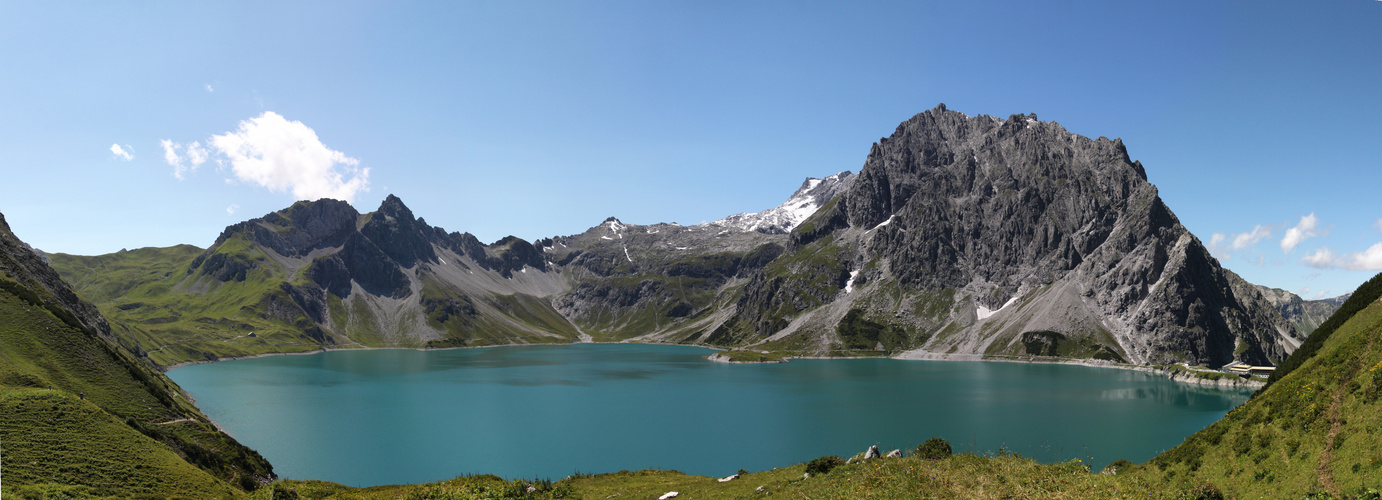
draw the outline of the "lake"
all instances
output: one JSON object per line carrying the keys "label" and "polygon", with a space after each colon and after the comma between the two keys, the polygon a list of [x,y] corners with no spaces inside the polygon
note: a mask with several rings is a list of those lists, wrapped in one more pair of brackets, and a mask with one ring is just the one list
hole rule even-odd
{"label": "lake", "polygon": [[851,456],[876,443],[882,450],[911,449],[933,435],[948,439],[957,452],[995,453],[1003,449],[1046,462],[1082,459],[1097,469],[1120,457],[1141,463],[1218,419],[1247,399],[1249,393],[1201,389],[1136,371],[1049,364],[861,359],[797,360],[779,364],[722,364],[705,360],[711,350],[686,346],[623,344],[576,344],[445,350],[362,350],[236,360],[180,367],[167,374],[195,397],[199,408],[242,443],[259,451],[284,478],[327,480],[353,486],[430,482],[470,473],[491,473],[510,478],[562,478],[577,471],[593,473],[658,468],[714,477],[786,466],[824,455]]}

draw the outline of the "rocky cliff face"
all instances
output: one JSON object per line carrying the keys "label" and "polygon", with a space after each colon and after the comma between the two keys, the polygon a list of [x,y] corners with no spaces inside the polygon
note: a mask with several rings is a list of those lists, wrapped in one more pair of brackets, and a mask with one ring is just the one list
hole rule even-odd
{"label": "rocky cliff face", "polygon": [[114,342],[109,323],[92,304],[80,298],[54,270],[47,264],[45,256],[14,236],[2,214],[0,214],[0,272],[11,281],[8,286],[16,288],[12,293],[21,290],[43,290],[36,295],[45,299],[45,307],[61,318],[68,319],[104,339]]}
{"label": "rocky cliff face", "polygon": [[1259,364],[1280,360],[1303,338],[1261,291],[1220,267],[1197,238],[1183,227],[1119,140],[1085,138],[1031,115],[969,117],[941,106],[912,117],[872,147],[860,172],[809,179],[779,207],[693,226],[626,224],[613,217],[581,234],[526,241],[512,236],[486,246],[471,235],[430,227],[392,195],[373,213],[360,215],[345,203],[322,199],[229,227],[211,248],[189,265],[179,290],[215,295],[262,284],[249,310],[319,344],[452,345],[593,339],[696,343],[814,355],[884,351],[908,357],[986,356],[1091,358],[1147,364],[1181,361],[1219,366],[1235,359]]}
{"label": "rocky cliff face", "polygon": [[1291,351],[1298,335],[1251,287],[1238,286],[1162,202],[1140,163],[1132,161],[1120,140],[1084,138],[1030,115],[969,117],[941,106],[909,119],[874,146],[850,188],[793,232],[794,254],[820,255],[825,247],[838,248],[839,258],[812,258],[782,274],[756,277],[740,305],[739,339],[746,341],[796,325],[815,331],[828,330],[853,309],[896,331],[897,348],[915,347],[911,355],[1028,355],[1035,335],[1063,339],[1071,356],[1088,355],[1145,364],[1185,361],[1218,365],[1238,358],[1252,362],[1279,360]]}

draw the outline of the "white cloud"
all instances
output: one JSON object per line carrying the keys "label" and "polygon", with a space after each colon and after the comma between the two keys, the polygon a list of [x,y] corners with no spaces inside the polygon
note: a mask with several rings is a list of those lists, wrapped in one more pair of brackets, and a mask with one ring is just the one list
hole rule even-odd
{"label": "white cloud", "polygon": [[123,148],[117,143],[111,145],[110,150],[115,157],[125,161],[130,161],[133,159],[132,150],[128,145]]}
{"label": "white cloud", "polygon": [[1382,241],[1361,252],[1355,252],[1345,255],[1337,255],[1327,247],[1322,247],[1302,258],[1300,262],[1314,268],[1338,268],[1361,271],[1377,271],[1382,270]]}
{"label": "white cloud", "polygon": [[1300,262],[1308,266],[1321,269],[1335,267],[1336,263],[1336,257],[1332,250],[1327,247],[1322,247],[1300,259]]}
{"label": "white cloud", "polygon": [[1319,300],[1325,297],[1328,292],[1328,290],[1321,290],[1317,292],[1313,298],[1313,300]]}
{"label": "white cloud", "polygon": [[1364,270],[1371,271],[1382,270],[1382,242],[1378,242],[1362,252],[1356,252],[1342,258],[1338,263],[1340,267],[1352,270]]}
{"label": "white cloud", "polygon": [[232,204],[228,206],[226,210],[228,215],[234,215],[236,211],[240,208],[238,204]]}
{"label": "white cloud", "polygon": [[1280,243],[1282,250],[1287,253],[1291,253],[1295,247],[1307,239],[1319,235],[1315,230],[1318,222],[1314,212],[1301,218],[1300,222],[1294,227],[1288,229]]}
{"label": "white cloud", "polygon": [[1380,231],[1382,231],[1382,219],[1379,219],[1374,222],[1374,227],[1378,229]]}
{"label": "white cloud", "polygon": [[[164,159],[169,165],[174,167],[174,176],[180,180],[184,179],[184,174],[190,170],[194,170],[209,159],[209,154],[206,148],[197,141],[184,145],[166,139],[159,141],[164,150]],[[187,156],[182,156],[179,151]]]}
{"label": "white cloud", "polygon": [[1269,227],[1256,225],[1251,232],[1235,234],[1233,238],[1232,247],[1235,250],[1241,250],[1249,247],[1264,239],[1271,237],[1271,232]]}
{"label": "white cloud", "polygon": [[212,93],[214,93],[214,89],[212,85],[208,83],[209,84],[205,84],[205,88],[207,92]]}
{"label": "white cloud", "polygon": [[208,159],[208,151],[199,142],[195,141],[186,146],[186,152],[193,168],[202,164]]}
{"label": "white cloud", "polygon": [[163,139],[160,143],[164,150],[164,156],[165,162],[174,167],[174,176],[180,180],[184,179],[183,174],[188,168],[183,164],[183,159],[177,152],[181,145],[167,139]]}
{"label": "white cloud", "polygon": [[1257,225],[1249,232],[1227,235],[1223,233],[1212,233],[1209,244],[1209,248],[1212,254],[1217,258],[1226,260],[1232,257],[1233,252],[1246,249],[1251,247],[1264,239],[1271,237],[1271,226]]}
{"label": "white cloud", "polygon": [[314,131],[299,121],[290,121],[271,111],[239,123],[237,130],[221,135],[213,135],[208,144],[230,161],[236,179],[259,185],[276,192],[289,191],[298,199],[313,200],[320,198],[334,198],[352,202],[356,194],[367,189],[370,169],[359,167],[359,161],[327,147],[321,142]]}

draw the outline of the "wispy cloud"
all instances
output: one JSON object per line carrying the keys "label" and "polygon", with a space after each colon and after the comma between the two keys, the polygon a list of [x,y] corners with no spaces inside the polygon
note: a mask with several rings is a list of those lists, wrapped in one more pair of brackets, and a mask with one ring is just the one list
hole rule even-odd
{"label": "wispy cloud", "polygon": [[1355,252],[1344,255],[1337,255],[1327,247],[1322,247],[1302,258],[1300,262],[1308,266],[1316,268],[1338,268],[1361,271],[1375,271],[1382,270],[1382,241],[1361,252]]}
{"label": "wispy cloud", "polygon": [[1255,244],[1264,239],[1271,237],[1271,230],[1268,226],[1256,225],[1251,232],[1235,234],[1232,243],[1233,250],[1241,250],[1250,247]]}
{"label": "wispy cloud", "polygon": [[1356,252],[1344,257],[1344,261],[1340,263],[1340,267],[1352,270],[1364,270],[1371,271],[1382,270],[1382,241],[1370,247],[1362,252]]}
{"label": "wispy cloud", "polygon": [[1228,237],[1223,233],[1219,233],[1217,232],[1212,234],[1209,244],[1209,249],[1212,255],[1217,258],[1226,260],[1232,257],[1226,242]]}
{"label": "wispy cloud", "polygon": [[208,152],[197,140],[185,146],[167,139],[159,141],[164,151],[165,162],[174,167],[173,175],[180,180],[184,179],[185,174],[190,170],[194,170],[208,159]]}
{"label": "wispy cloud", "polygon": [[208,151],[197,140],[186,146],[186,152],[191,163],[194,167],[203,164],[208,158]]}
{"label": "wispy cloud", "polygon": [[1300,263],[1314,268],[1325,269],[1336,266],[1336,257],[1332,250],[1327,247],[1321,247],[1313,252],[1308,254],[1300,259]]}
{"label": "wispy cloud", "polygon": [[209,83],[208,83],[204,85],[205,89],[208,93],[214,93],[214,87]]}
{"label": "wispy cloud", "polygon": [[230,215],[234,215],[239,208],[240,208],[238,204],[230,204],[226,209],[227,214]]}
{"label": "wispy cloud", "polygon": [[123,147],[117,143],[111,145],[110,150],[115,157],[124,161],[130,161],[134,158],[132,153],[133,149],[127,145]]}
{"label": "wispy cloud", "polygon": [[1292,252],[1294,248],[1307,239],[1318,236],[1316,229],[1318,221],[1313,212],[1308,215],[1302,217],[1297,225],[1287,230],[1280,242],[1281,249],[1288,254]]}
{"label": "wispy cloud", "polygon": [[1255,225],[1251,231],[1229,235],[1222,233],[1213,233],[1210,240],[1209,249],[1214,256],[1221,259],[1230,259],[1234,252],[1250,248],[1259,242],[1272,236],[1272,225]]}
{"label": "wispy cloud", "polygon": [[360,168],[358,160],[331,149],[322,143],[313,129],[298,121],[290,121],[270,110],[259,116],[241,122],[235,131],[211,137],[209,145],[228,159],[235,177],[241,181],[255,184],[276,192],[290,191],[298,199],[336,198],[351,202],[358,193],[368,189],[369,168]]}
{"label": "wispy cloud", "polygon": [[1382,219],[1379,219],[1374,222],[1374,227],[1380,231],[1382,231]]}

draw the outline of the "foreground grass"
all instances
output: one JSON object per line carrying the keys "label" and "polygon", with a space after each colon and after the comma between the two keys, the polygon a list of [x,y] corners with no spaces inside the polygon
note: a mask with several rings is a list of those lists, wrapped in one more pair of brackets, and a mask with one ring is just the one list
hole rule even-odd
{"label": "foreground grass", "polygon": [[1119,473],[1094,473],[1078,460],[1056,464],[1043,464],[1015,455],[983,456],[964,454],[938,460],[928,460],[916,457],[872,459],[836,467],[828,473],[805,477],[806,464],[743,475],[729,481],[668,471],[626,471],[595,475],[580,474],[552,483],[504,480],[494,476],[471,476],[422,485],[353,488],[317,481],[284,481],[255,493],[251,498],[266,500],[271,498],[340,499],[486,499],[493,498],[654,499],[675,491],[678,499],[802,498],[817,499],[903,499],[924,498],[957,499],[1020,498],[1043,499],[1158,499],[1213,498],[1218,489],[1210,485],[1174,480],[1153,468],[1136,466]]}
{"label": "foreground grass", "polygon": [[165,445],[140,433],[92,403],[65,391],[22,388],[0,388],[0,441],[3,445],[5,489],[0,495],[6,498],[74,498],[120,496],[163,498],[237,498],[241,493],[208,473],[188,463]]}
{"label": "foreground grass", "polygon": [[248,490],[271,476],[269,464],[256,454],[215,429],[170,380],[131,357],[128,353],[75,324],[70,315],[48,308],[41,290],[31,290],[0,274],[0,457],[3,461],[4,498],[108,496],[216,498],[238,496],[235,486]]}

